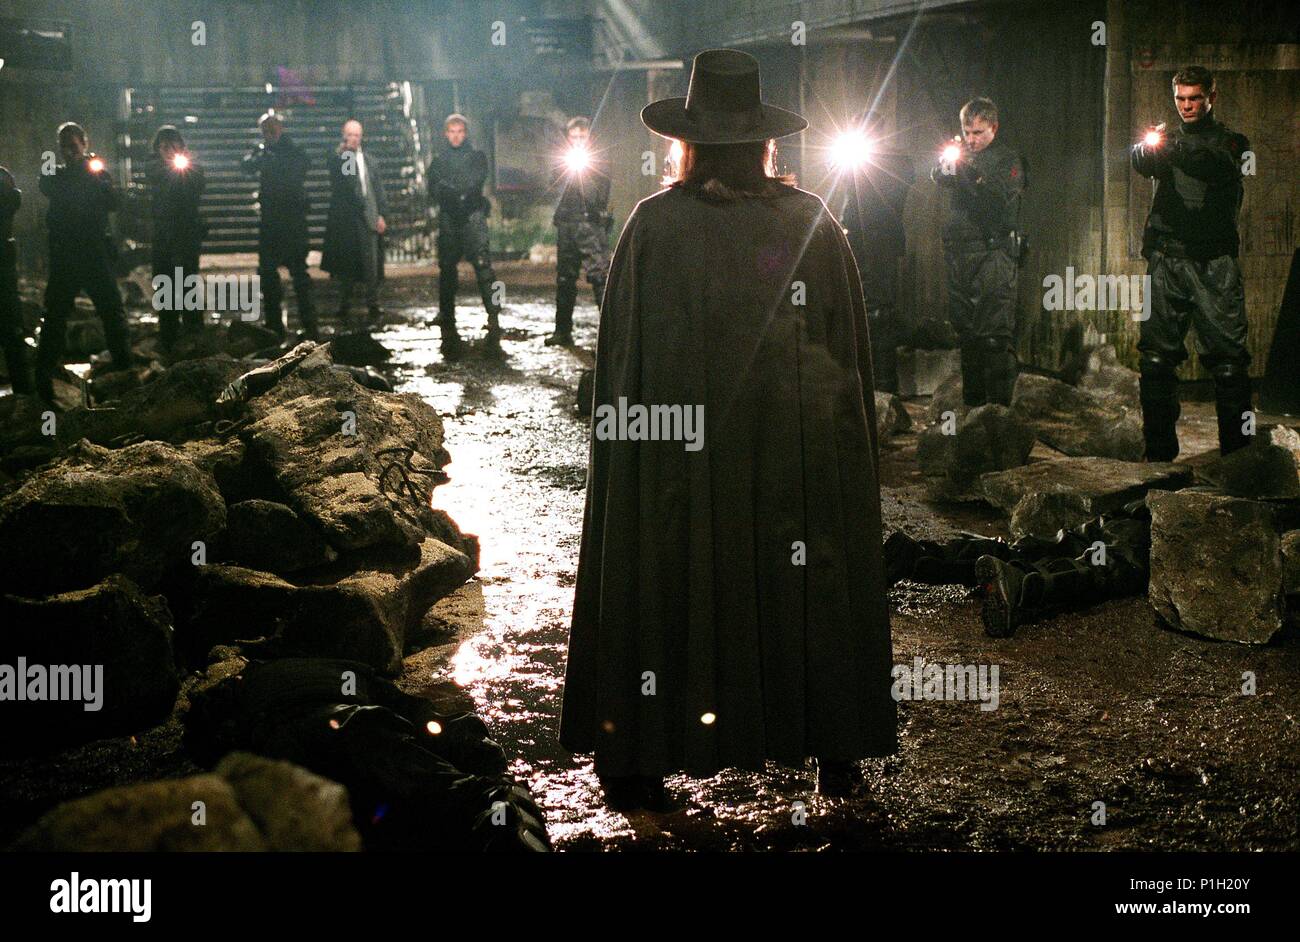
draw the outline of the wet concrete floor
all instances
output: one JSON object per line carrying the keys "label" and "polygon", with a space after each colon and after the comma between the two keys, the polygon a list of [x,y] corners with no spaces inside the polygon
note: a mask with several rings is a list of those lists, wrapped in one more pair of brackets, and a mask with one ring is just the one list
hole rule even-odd
{"label": "wet concrete floor", "polygon": [[[434,501],[483,543],[479,578],[438,605],[450,639],[408,659],[403,682],[413,691],[457,681],[513,758],[512,771],[531,786],[546,812],[554,843],[560,850],[1095,849],[1279,849],[1300,847],[1300,637],[1293,627],[1270,647],[1250,648],[1196,638],[1164,628],[1143,598],[1114,601],[1023,628],[1012,640],[989,639],[981,629],[978,600],[961,588],[902,584],[891,595],[895,662],[998,665],[999,708],[983,712],[975,702],[917,701],[900,704],[901,751],[892,758],[867,762],[867,788],[850,800],[814,796],[812,769],[770,766],[767,774],[724,772],[709,779],[669,779],[685,807],[675,814],[617,813],[604,808],[589,756],[569,756],[555,739],[581,524],[588,427],[572,408],[581,358],[541,343],[554,318],[550,290],[543,284],[519,288],[507,300],[503,362],[477,356],[446,364],[437,351],[439,332],[417,298],[434,294],[414,281],[392,285],[411,303],[390,305],[413,320],[378,334],[393,352],[398,388],[425,396],[444,415],[451,481],[436,491]],[[895,437],[881,455],[886,526],[935,536],[961,529],[1004,535],[1005,523],[992,509],[936,506],[923,499],[912,434]],[[1189,402],[1183,426],[1185,449],[1206,448],[1213,435],[1212,406]],[[470,341],[483,332],[482,307],[462,292],[461,334]],[[577,316],[577,344],[594,350],[596,311],[585,298]],[[1259,678],[1256,695],[1240,694],[1245,671]],[[919,420],[925,402],[908,404]]]}

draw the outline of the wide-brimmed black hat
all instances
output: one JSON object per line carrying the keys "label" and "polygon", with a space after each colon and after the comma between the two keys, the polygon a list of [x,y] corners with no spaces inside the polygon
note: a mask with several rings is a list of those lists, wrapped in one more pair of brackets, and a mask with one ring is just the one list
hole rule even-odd
{"label": "wide-brimmed black hat", "polygon": [[687,97],[669,98],[651,103],[642,110],[641,119],[649,129],[663,136],[695,143],[742,143],[778,138],[804,130],[808,122],[796,113],[763,103],[761,99],[759,64],[755,57],[739,50],[715,49],[700,52],[694,59]]}

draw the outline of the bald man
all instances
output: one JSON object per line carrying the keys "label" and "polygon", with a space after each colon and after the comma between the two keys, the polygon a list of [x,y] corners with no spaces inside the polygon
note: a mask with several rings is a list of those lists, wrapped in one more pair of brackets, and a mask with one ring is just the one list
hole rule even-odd
{"label": "bald man", "polygon": [[350,315],[350,304],[358,281],[364,285],[369,318],[372,323],[382,314],[378,301],[379,283],[383,277],[386,202],[378,163],[362,148],[363,128],[359,121],[350,120],[343,125],[341,142],[330,162],[331,197],[321,267],[340,281],[340,320],[346,325]]}

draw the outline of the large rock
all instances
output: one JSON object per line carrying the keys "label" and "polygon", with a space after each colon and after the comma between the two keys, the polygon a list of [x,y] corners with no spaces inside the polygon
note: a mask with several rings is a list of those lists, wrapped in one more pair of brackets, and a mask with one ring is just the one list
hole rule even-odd
{"label": "large rock", "polygon": [[878,442],[884,442],[894,434],[905,433],[911,429],[912,421],[901,399],[898,395],[877,391],[874,393]]}
{"label": "large rock", "polygon": [[0,590],[34,597],[93,585],[112,573],[121,572],[147,590],[157,585],[167,570],[191,564],[193,542],[208,540],[225,525],[225,506],[212,480],[177,450],[158,442],[143,442],[113,452],[87,442],[74,447],[64,459],[32,475],[18,488],[0,500]]}
{"label": "large rock", "polygon": [[970,408],[964,404],[963,393],[963,384],[961,375],[959,371],[945,379],[934,392],[927,411],[928,420],[932,423],[942,421],[946,412],[950,412],[958,416],[964,415]]}
{"label": "large rock", "polygon": [[1291,530],[1281,536],[1280,547],[1283,563],[1283,585],[1285,593],[1289,595],[1300,595],[1300,530]]}
{"label": "large rock", "polygon": [[952,374],[960,371],[960,351],[955,349],[910,349],[900,348],[897,352],[897,361],[900,395],[907,397],[931,395]]}
{"label": "large rock", "polygon": [[337,559],[337,554],[313,527],[286,505],[270,501],[254,499],[231,504],[227,509],[227,526],[220,540],[222,558],[241,566],[282,574],[327,564]]}
{"label": "large rock", "polygon": [[358,571],[347,571],[342,560],[333,571],[313,570],[310,579],[295,583],[271,574],[231,565],[199,566],[186,595],[185,615],[178,630],[179,643],[190,660],[197,660],[215,645],[253,639],[262,634],[271,637],[276,654],[346,658],[361,661],[389,674],[399,670],[408,632],[416,631],[430,606],[472,577],[475,567],[468,557],[434,538],[425,539],[414,558],[403,552],[401,559],[371,560]]}
{"label": "large rock", "polygon": [[[250,423],[238,432],[248,450],[248,460],[269,470],[286,504],[317,527],[331,545],[343,552],[379,547],[416,547],[431,534],[476,558],[477,543],[460,535],[446,517],[430,509],[431,488],[445,478],[440,469],[451,460],[443,446],[443,426],[436,411],[415,394],[386,394],[368,390],[333,369],[326,348],[317,348],[267,391],[246,403]],[[346,433],[354,422],[355,434]]]}
{"label": "large rock", "polygon": [[1145,453],[1140,410],[1130,408],[1115,397],[1100,396],[1051,378],[1022,372],[1016,382],[1012,404],[1013,412],[1031,426],[1039,440],[1069,456],[1098,456],[1130,461],[1139,461]]}
{"label": "large rock", "polygon": [[376,365],[386,362],[391,356],[391,352],[367,330],[334,335],[329,342],[329,348],[332,360],[339,364],[362,367]]}
{"label": "large rock", "polygon": [[55,807],[19,838],[12,851],[67,852],[271,851],[282,852],[348,852],[361,850],[361,840],[353,824],[345,787],[294,765],[245,753],[230,753],[213,773],[111,788]]}
{"label": "large rock", "polygon": [[1233,496],[1276,499],[1300,497],[1300,472],[1296,469],[1300,459],[1300,434],[1287,426],[1267,426],[1260,429],[1249,445],[1220,458],[1213,464],[1203,469],[1202,474],[1227,494]]}
{"label": "large rock", "polygon": [[[115,574],[93,588],[73,591],[38,601],[10,595],[0,597],[0,664],[16,669],[23,657],[32,681],[31,668],[39,665],[52,682],[55,666],[77,668],[80,699],[12,701],[17,690],[9,692],[0,706],[6,720],[0,726],[0,751],[31,752],[145,729],[170,715],[179,687],[173,656],[171,615],[163,598],[145,596],[129,579]],[[20,676],[14,679],[26,692],[35,689]],[[46,684],[42,696],[53,693],[52,683]],[[71,683],[71,674],[61,669],[59,675]],[[94,688],[81,687],[87,680]]]}
{"label": "large rock", "polygon": [[1137,372],[1120,364],[1114,347],[1110,344],[1100,344],[1090,348],[1086,355],[1086,366],[1076,385],[1088,393],[1118,402],[1131,410],[1140,410],[1140,377]]}
{"label": "large rock", "polygon": [[973,408],[964,415],[932,425],[922,433],[918,442],[917,460],[931,494],[940,500],[980,499],[972,490],[982,474],[1025,464],[1034,443],[1033,432],[1022,422],[1015,419],[1007,408],[993,403]]}
{"label": "large rock", "polygon": [[1189,491],[1168,493],[1154,492],[1147,497],[1153,520],[1149,600],[1161,617],[1177,628],[1216,639],[1259,644],[1268,642],[1282,627],[1284,608],[1282,555],[1273,507],[1261,502]]}
{"label": "large rock", "polygon": [[1089,518],[1117,510],[1153,489],[1172,490],[1191,484],[1192,474],[1191,468],[1171,463],[1137,463],[1105,458],[1087,457],[1048,459],[1002,472],[986,474],[979,481],[980,492],[988,502],[1010,514],[1027,497],[1040,494],[1061,495],[1060,507],[1072,507]]}

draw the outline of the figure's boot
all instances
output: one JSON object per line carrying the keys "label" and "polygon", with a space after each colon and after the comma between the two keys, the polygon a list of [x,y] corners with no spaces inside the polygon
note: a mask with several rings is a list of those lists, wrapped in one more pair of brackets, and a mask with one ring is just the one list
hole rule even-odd
{"label": "figure's boot", "polygon": [[572,328],[573,311],[576,303],[577,289],[576,283],[561,282],[557,283],[556,296],[556,320],[555,331],[544,340],[546,346],[569,346],[573,345]]}
{"label": "figure's boot", "polygon": [[34,390],[33,381],[28,369],[26,353],[26,345],[21,337],[16,337],[5,346],[5,361],[13,392],[17,394],[31,394]]}
{"label": "figure's boot", "polygon": [[921,544],[901,531],[895,531],[884,541],[883,554],[886,577],[886,584],[891,586],[911,577],[917,562],[925,554]]}
{"label": "figure's boot", "polygon": [[1178,389],[1178,380],[1176,375],[1157,374],[1144,370],[1140,377],[1140,402],[1142,410],[1146,460],[1153,462],[1174,461],[1179,452],[1176,424],[1181,412]]}
{"label": "figure's boot", "polygon": [[983,359],[984,381],[984,389],[987,402],[1010,407],[1018,371],[1018,366],[1015,353],[1007,340],[1000,338],[987,338]]}
{"label": "figure's boot", "polygon": [[1248,419],[1247,414],[1253,409],[1251,383],[1246,367],[1231,362],[1215,368],[1214,373],[1218,435],[1221,455],[1226,455],[1247,445],[1251,439],[1243,430]]}
{"label": "figure's boot", "polygon": [[818,757],[816,761],[817,770],[816,789],[818,794],[827,797],[848,797],[865,782],[859,763],[849,760],[837,760]]}
{"label": "figure's boot", "polygon": [[960,363],[962,383],[963,403],[970,408],[985,404],[988,401],[985,388],[984,350],[978,340],[970,340],[960,347]]}
{"label": "figure's boot", "polygon": [[976,563],[976,573],[985,590],[981,616],[986,634],[997,639],[1011,637],[1022,622],[1024,615],[1021,604],[1025,581],[1029,573],[1028,568],[1022,564],[1004,561],[992,556],[981,556]]}
{"label": "figure's boot", "polygon": [[436,322],[440,329],[441,336],[440,343],[440,349],[445,359],[450,360],[455,360],[463,356],[465,344],[460,337],[456,326],[453,306],[442,310],[439,314]]}

